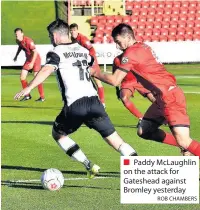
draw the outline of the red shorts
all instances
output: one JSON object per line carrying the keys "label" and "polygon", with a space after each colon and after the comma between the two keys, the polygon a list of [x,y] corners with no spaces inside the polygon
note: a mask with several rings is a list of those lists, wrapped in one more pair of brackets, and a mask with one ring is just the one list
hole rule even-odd
{"label": "red shorts", "polygon": [[151,119],[149,120],[155,121],[159,124],[163,124],[164,120],[166,119],[167,123],[168,121],[169,126],[188,127],[190,126],[190,122],[189,117],[186,110],[186,100],[183,92],[179,87],[175,87],[166,94],[160,98],[156,98],[156,100],[149,108],[146,112],[144,116],[144,118]]}
{"label": "red shorts", "polygon": [[26,60],[23,66],[23,69],[29,71],[33,69],[34,72],[38,72],[41,68],[41,60],[40,56],[36,56],[38,57],[36,59],[34,65],[32,69],[29,68],[29,64],[32,62],[28,59]]}
{"label": "red shorts", "polygon": [[132,93],[133,95],[134,93],[134,91],[137,90],[142,96],[146,97],[147,94],[151,92],[150,91],[144,88],[141,84],[136,81],[132,80],[134,81],[124,81],[121,83],[121,87],[119,88],[124,89],[129,89]]}

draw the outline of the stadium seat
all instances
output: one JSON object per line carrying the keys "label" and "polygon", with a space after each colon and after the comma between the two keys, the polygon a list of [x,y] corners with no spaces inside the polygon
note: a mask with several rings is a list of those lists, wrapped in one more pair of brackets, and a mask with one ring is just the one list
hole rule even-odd
{"label": "stadium seat", "polygon": [[171,21],[170,24],[170,28],[175,28],[175,30],[178,26],[178,22],[176,21]]}
{"label": "stadium seat", "polygon": [[126,4],[126,10],[132,10],[133,8],[133,4],[128,2]]}
{"label": "stadium seat", "polygon": [[172,14],[171,17],[171,21],[178,21],[179,20],[179,16],[175,14]]}
{"label": "stadium seat", "polygon": [[188,13],[189,14],[196,14],[197,12],[196,8],[189,8]]}
{"label": "stadium seat", "polygon": [[195,21],[193,21],[189,20],[189,22],[188,20],[186,24],[188,28],[193,28],[195,25]]}
{"label": "stadium seat", "polygon": [[98,25],[98,26],[101,25],[105,25],[107,22],[106,18],[102,19],[100,19]]}
{"label": "stadium seat", "polygon": [[142,3],[139,1],[134,1],[133,7],[135,8],[133,9],[138,9],[142,8]]}
{"label": "stadium seat", "polygon": [[176,41],[184,41],[185,39],[186,38],[182,35],[177,35],[176,37]]}
{"label": "stadium seat", "polygon": [[157,35],[153,35],[151,36],[152,42],[159,42],[159,36]]}
{"label": "stadium seat", "polygon": [[105,27],[105,25],[99,24],[97,28],[98,31],[104,31]]}
{"label": "stadium seat", "polygon": [[146,9],[149,8],[150,4],[148,1],[144,1],[143,3],[141,0],[142,6],[141,7]]}
{"label": "stadium seat", "polygon": [[194,25],[194,27],[199,28],[200,28],[200,20],[195,20]]}
{"label": "stadium seat", "polygon": [[170,16],[165,14],[164,16],[163,14],[163,21],[170,22],[170,18],[171,20]]}
{"label": "stadium seat", "polygon": [[144,34],[144,30],[137,29],[135,32],[136,35],[139,36],[143,36]]}
{"label": "stadium seat", "polygon": [[185,14],[187,15],[188,13],[188,8],[187,7],[184,7],[180,8],[180,14],[186,15]]}
{"label": "stadium seat", "polygon": [[176,15],[177,15],[181,12],[179,12],[179,8],[175,7],[173,7],[172,10],[171,14]]}
{"label": "stadium seat", "polygon": [[136,36],[136,40],[139,42],[143,42],[143,40],[142,36]]}
{"label": "stadium seat", "polygon": [[170,8],[165,8],[164,11],[165,16],[166,15],[170,15],[172,13],[172,9]]}
{"label": "stadium seat", "polygon": [[168,37],[168,41],[176,41],[176,36],[174,35],[169,35]]}
{"label": "stadium seat", "polygon": [[193,28],[186,28],[185,30],[185,34],[188,35],[192,35],[194,31]]}
{"label": "stadium seat", "polygon": [[137,16],[141,15],[140,14],[140,9],[133,9],[132,11],[132,15]]}
{"label": "stadium seat", "polygon": [[130,16],[123,16],[122,21],[124,23],[129,23],[130,21]]}
{"label": "stadium seat", "polygon": [[95,37],[101,39],[103,37],[104,31],[96,30],[95,33]]}
{"label": "stadium seat", "polygon": [[106,31],[112,31],[113,27],[113,25],[107,25],[106,23],[105,30]]}
{"label": "stadium seat", "polygon": [[148,10],[148,15],[155,15],[156,13],[156,9],[150,8]]}
{"label": "stadium seat", "polygon": [[170,22],[167,21],[163,21],[162,24],[162,28],[168,29],[170,26]]}
{"label": "stadium seat", "polygon": [[200,7],[199,5],[196,9],[196,14],[200,14]]}
{"label": "stadium seat", "polygon": [[151,29],[146,29],[145,31],[145,35],[150,36],[153,34],[153,30]]}
{"label": "stadium seat", "polygon": [[184,35],[186,31],[184,28],[177,28],[177,35]]}
{"label": "stadium seat", "polygon": [[148,17],[144,16],[140,16],[138,21],[141,22],[146,22],[147,19],[146,18]]}
{"label": "stadium seat", "polygon": [[159,36],[160,34],[160,29],[153,29],[153,35]]}
{"label": "stadium seat", "polygon": [[170,28],[169,31],[169,35],[172,36],[176,35],[177,31],[176,28]]}
{"label": "stadium seat", "polygon": [[153,22],[146,22],[146,29],[153,29],[154,25]]}
{"label": "stadium seat", "polygon": [[140,22],[141,23],[138,23],[137,27],[139,28],[137,29],[144,30],[146,26],[147,25],[143,22]]}
{"label": "stadium seat", "polygon": [[154,24],[154,28],[160,29],[162,25],[161,26],[161,22],[155,21]]}
{"label": "stadium seat", "polygon": [[151,42],[152,40],[151,36],[148,36],[144,35],[143,37],[142,35],[143,41]]}
{"label": "stadium seat", "polygon": [[102,42],[103,41],[99,38],[95,37],[93,40],[93,42],[97,44],[101,44]]}
{"label": "stadium seat", "polygon": [[167,42],[168,41],[168,37],[165,35],[160,35],[159,40],[160,38],[160,42]]}
{"label": "stadium seat", "polygon": [[[149,1],[150,5],[149,3],[149,8],[153,8],[154,9],[158,7],[161,8],[165,7],[164,6],[164,4],[156,2],[157,1]],[[161,5],[160,7],[158,6]]]}
{"label": "stadium seat", "polygon": [[173,8],[180,8],[181,6],[181,2],[179,1],[174,1],[173,4]]}
{"label": "stadium seat", "polygon": [[140,15],[147,16],[148,12],[149,11],[145,8],[141,8],[140,11]]}
{"label": "stadium seat", "polygon": [[170,8],[170,10],[173,6],[173,1],[166,1],[165,4],[165,8]]}
{"label": "stadium seat", "polygon": [[188,18],[186,14],[184,15],[185,14],[180,14],[179,16],[179,20],[183,21],[187,21]]}
{"label": "stadium seat", "polygon": [[118,24],[122,22],[122,17],[120,16],[116,16],[114,19],[115,23],[119,23]]}
{"label": "stadium seat", "polygon": [[138,22],[138,16],[131,16],[130,18],[130,22],[135,22],[133,23]]}
{"label": "stadium seat", "polygon": [[181,1],[181,8],[188,8],[189,6],[189,1]]}
{"label": "stadium seat", "polygon": [[163,11],[165,10],[161,8],[157,8],[156,11],[156,15],[162,15],[166,12]]}
{"label": "stadium seat", "polygon": [[194,27],[193,30],[194,30],[193,34],[196,35],[200,35],[200,31],[199,28]]}
{"label": "stadium seat", "polygon": [[196,19],[195,14],[189,14],[186,16],[188,16],[187,20],[191,20],[194,21]]}
{"label": "stadium seat", "polygon": [[191,1],[189,4],[189,8],[196,8],[197,6],[197,2],[195,1]]}
{"label": "stadium seat", "polygon": [[147,17],[147,21],[150,22],[154,22],[155,18],[155,16],[153,15],[148,15]]}
{"label": "stadium seat", "polygon": [[193,37],[193,41],[200,41],[200,34],[194,34]]}
{"label": "stadium seat", "polygon": [[168,36],[169,32],[169,30],[167,29],[161,28],[160,33],[162,34],[160,35],[167,36]]}
{"label": "stadium seat", "polygon": [[186,21],[180,21],[182,20],[178,21],[178,27],[181,28],[185,28],[186,26]]}
{"label": "stadium seat", "polygon": [[130,25],[134,32],[137,28],[137,26],[134,22],[133,24],[131,23]]}
{"label": "stadium seat", "polygon": [[98,17],[94,16],[91,18],[91,20],[90,24],[96,26],[98,23]]}
{"label": "stadium seat", "polygon": [[155,20],[156,21],[160,21],[161,22],[163,20],[163,16],[161,15],[156,15]]}
{"label": "stadium seat", "polygon": [[194,19],[199,20],[200,20],[200,14],[196,14],[196,18]]}

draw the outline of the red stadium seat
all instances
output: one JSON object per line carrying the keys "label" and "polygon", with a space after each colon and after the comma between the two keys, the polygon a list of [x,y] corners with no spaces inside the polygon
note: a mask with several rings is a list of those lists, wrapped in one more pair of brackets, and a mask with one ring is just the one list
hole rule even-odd
{"label": "red stadium seat", "polygon": [[129,23],[130,21],[130,16],[123,16],[122,20],[124,24],[125,23]]}
{"label": "red stadium seat", "polygon": [[163,29],[163,27],[160,31],[161,35],[168,36],[169,32],[169,30],[167,29]]}
{"label": "red stadium seat", "polygon": [[178,28],[177,31],[177,35],[184,35],[185,33],[185,29],[183,28]]}
{"label": "red stadium seat", "polygon": [[179,20],[179,16],[174,14],[172,14],[171,17],[171,21],[178,21]]}
{"label": "red stadium seat", "polygon": [[199,5],[196,9],[196,14],[200,14],[200,7]]}
{"label": "red stadium seat", "polygon": [[184,41],[185,39],[186,38],[182,35],[177,35],[176,37],[176,41]]}
{"label": "red stadium seat", "polygon": [[165,4],[165,8],[172,8],[173,6],[173,1],[166,1]]}
{"label": "red stadium seat", "polygon": [[170,18],[171,19],[169,15],[163,15],[163,21],[170,22]]}
{"label": "red stadium seat", "polygon": [[162,28],[168,29],[170,26],[170,22],[167,21],[163,21],[162,24]]}
{"label": "red stadium seat", "polygon": [[138,16],[131,16],[130,18],[130,22],[135,22],[133,23],[138,22]]}
{"label": "red stadium seat", "polygon": [[179,12],[179,8],[175,7],[172,8],[172,13],[171,14],[177,15],[181,12]]}
{"label": "red stadium seat", "polygon": [[174,28],[170,28],[169,31],[169,35],[172,36],[176,35],[177,34],[177,30]]}
{"label": "red stadium seat", "polygon": [[146,29],[145,31],[145,35],[150,36],[153,34],[153,30],[151,29]]}
{"label": "red stadium seat", "polygon": [[98,31],[104,31],[105,27],[105,25],[99,24],[97,28]]}
{"label": "red stadium seat", "polygon": [[183,21],[187,21],[187,17],[188,18],[186,14],[184,15],[185,14],[180,14],[179,16],[179,20]]}
{"label": "red stadium seat", "polygon": [[154,24],[154,28],[160,29],[162,25],[161,26],[161,22],[159,22],[155,21]]}
{"label": "red stadium seat", "polygon": [[169,35],[168,37],[168,41],[176,41],[176,36],[174,35]]}
{"label": "red stadium seat", "polygon": [[173,8],[180,8],[181,6],[181,2],[179,1],[174,1],[173,4]]}
{"label": "red stadium seat", "polygon": [[137,25],[138,29],[143,30],[145,29],[146,25],[145,23],[141,22],[137,24],[139,25],[138,26]]}
{"label": "red stadium seat", "polygon": [[104,31],[96,30],[95,33],[95,37],[98,38],[102,38],[104,33]]}
{"label": "red stadium seat", "polygon": [[172,13],[172,9],[170,8],[165,8],[164,10],[164,14],[169,15]]}
{"label": "red stadium seat", "polygon": [[120,16],[116,16],[114,20],[115,20],[115,23],[119,23],[118,24],[122,22],[122,17]]}
{"label": "red stadium seat", "polygon": [[148,15],[147,17],[147,21],[150,22],[154,22],[155,18],[155,16],[153,15]]}
{"label": "red stadium seat", "polygon": [[148,12],[148,10],[144,8],[143,7],[140,11],[140,15],[147,16]]}
{"label": "red stadium seat", "polygon": [[146,22],[147,18],[146,20],[146,16],[140,16],[139,18],[139,22]]}
{"label": "red stadium seat", "polygon": [[185,14],[187,15],[188,13],[188,8],[187,7],[184,7],[180,8],[180,14],[186,15]]}
{"label": "red stadium seat", "polygon": [[160,34],[160,29],[153,29],[153,35],[159,36]]}
{"label": "red stadium seat", "polygon": [[157,8],[156,11],[156,15],[161,15],[165,14],[164,9],[160,8]]}
{"label": "red stadium seat", "polygon": [[95,37],[93,40],[93,42],[97,44],[101,44],[102,43],[102,39]]}
{"label": "red stadium seat", "polygon": [[194,25],[194,27],[199,28],[200,28],[200,20],[195,20]]}
{"label": "red stadium seat", "polygon": [[153,35],[151,36],[152,42],[159,42],[159,36],[157,35]]}
{"label": "red stadium seat", "polygon": [[142,3],[138,1],[139,2],[135,1],[134,2],[133,7],[137,9],[141,8],[142,7]]}
{"label": "red stadium seat", "polygon": [[143,40],[142,36],[136,36],[136,40],[139,42],[143,42]]}
{"label": "red stadium seat", "polygon": [[189,6],[189,1],[181,1],[181,8],[188,8]]}
{"label": "red stadium seat", "polygon": [[133,8],[133,4],[128,2],[126,4],[126,10],[132,10]]}
{"label": "red stadium seat", "polygon": [[144,30],[137,29],[135,34],[138,36],[143,36],[144,34]]}
{"label": "red stadium seat", "polygon": [[151,42],[152,40],[151,36],[147,36],[145,35],[143,36],[142,37],[144,42]]}
{"label": "red stadium seat", "polygon": [[113,27],[113,25],[106,25],[105,28],[106,31],[112,31]]}
{"label": "red stadium seat", "polygon": [[181,28],[185,28],[186,26],[186,21],[181,21],[181,19],[178,23],[178,27]]}
{"label": "red stadium seat", "polygon": [[170,28],[177,28],[178,26],[178,22],[176,21],[171,21],[170,24]]}
{"label": "red stadium seat", "polygon": [[142,1],[142,8],[149,8],[150,4],[148,1],[144,1],[143,3]]}
{"label": "red stadium seat", "polygon": [[153,29],[154,25],[153,22],[146,22],[146,29]]}
{"label": "red stadium seat", "polygon": [[164,35],[162,35],[159,37],[161,43],[162,42],[167,42],[168,41],[168,37]]}
{"label": "red stadium seat", "polygon": [[189,14],[196,14],[197,12],[196,8],[189,8],[188,13]]}
{"label": "red stadium seat", "polygon": [[194,31],[193,32],[193,28],[186,28],[185,30],[185,34],[188,35],[192,35]]}
{"label": "red stadium seat", "polygon": [[136,23],[131,24],[133,23],[130,24],[130,25],[134,32],[136,30],[137,28],[137,27]]}
{"label": "red stadium seat", "polygon": [[200,41],[200,34],[196,34],[194,35],[193,36],[193,41]]}
{"label": "red stadium seat", "polygon": [[200,20],[200,14],[196,14],[196,20]]}
{"label": "red stadium seat", "polygon": [[189,4],[189,8],[196,8],[197,6],[197,1],[191,1]]}
{"label": "red stadium seat", "polygon": [[161,22],[163,20],[163,16],[161,15],[156,15],[155,20],[156,21],[160,21]]}
{"label": "red stadium seat", "polygon": [[192,33],[195,35],[200,35],[200,31],[199,28],[193,28],[194,32]]}
{"label": "red stadium seat", "polygon": [[187,21],[187,24],[186,24],[188,28],[193,28],[195,25],[195,21],[192,21],[191,20]]}
{"label": "red stadium seat", "polygon": [[95,25],[95,27],[98,23],[98,17],[94,16],[91,18],[91,20],[90,24],[93,25]]}
{"label": "red stadium seat", "polygon": [[141,15],[140,14],[140,10],[138,9],[133,9],[132,11],[132,15],[137,16]]}
{"label": "red stadium seat", "polygon": [[194,21],[196,19],[195,14],[188,14],[188,16],[187,20],[191,20]]}
{"label": "red stadium seat", "polygon": [[148,15],[155,15],[156,13],[156,9],[150,8],[148,10]]}
{"label": "red stadium seat", "polygon": [[107,22],[106,18],[104,19],[100,19],[98,25],[105,25]]}
{"label": "red stadium seat", "polygon": [[165,5],[159,2],[160,3],[158,3],[154,1],[149,1],[149,4],[150,2],[149,8],[156,8],[160,6],[158,5],[161,5],[160,8],[163,8],[164,6]]}

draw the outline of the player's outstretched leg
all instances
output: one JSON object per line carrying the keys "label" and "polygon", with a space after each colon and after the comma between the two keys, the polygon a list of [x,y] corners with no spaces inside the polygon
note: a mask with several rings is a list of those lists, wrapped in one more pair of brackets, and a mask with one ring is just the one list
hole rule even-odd
{"label": "player's outstretched leg", "polygon": [[97,90],[99,98],[99,99],[103,105],[105,109],[106,106],[105,105],[105,99],[104,88],[100,80],[99,80],[95,78],[94,79],[97,86]]}
{"label": "player's outstretched leg", "polygon": [[94,176],[98,174],[100,170],[100,167],[97,165],[92,163],[86,156],[80,148],[78,144],[70,138],[67,136],[62,135],[58,134],[53,128],[52,133],[52,135],[54,139],[55,139],[57,143],[61,148],[70,158],[79,162],[83,164],[85,167],[87,171],[87,174],[88,178],[94,178]]}
{"label": "player's outstretched leg", "polygon": [[137,156],[137,153],[136,152],[130,145],[123,141],[123,139],[119,136],[117,132],[115,130],[115,132],[108,136],[104,138],[107,142],[110,145],[123,156]]}

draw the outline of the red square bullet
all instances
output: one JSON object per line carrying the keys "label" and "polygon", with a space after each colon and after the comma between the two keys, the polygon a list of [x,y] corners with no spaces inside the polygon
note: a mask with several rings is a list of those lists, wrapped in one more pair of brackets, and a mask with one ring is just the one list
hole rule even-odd
{"label": "red square bullet", "polygon": [[130,160],[128,159],[124,159],[124,165],[129,165],[130,164]]}

